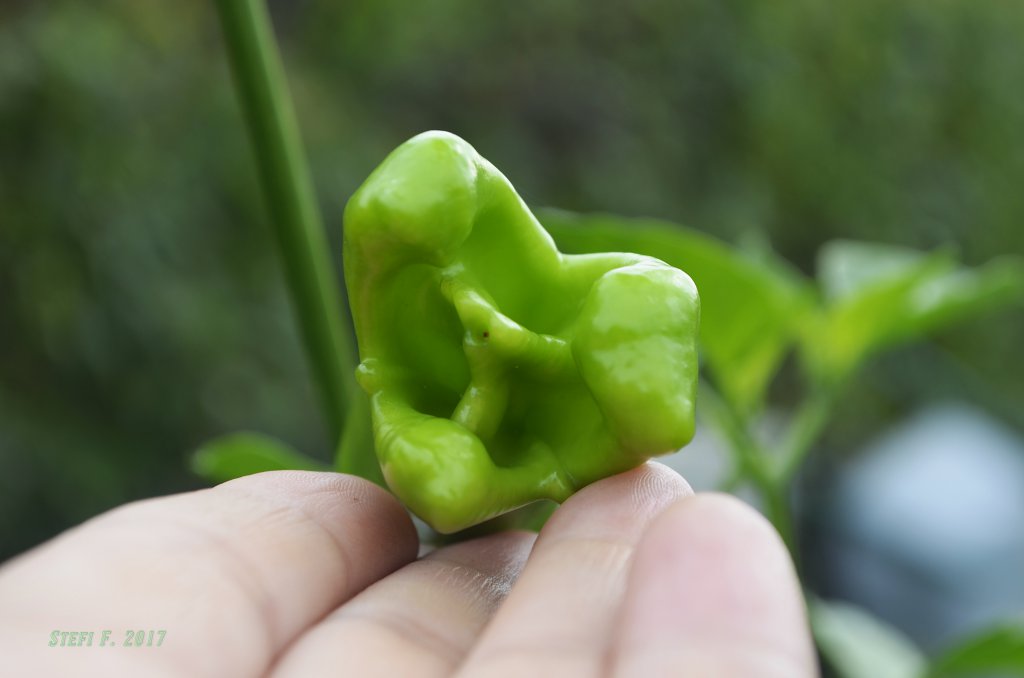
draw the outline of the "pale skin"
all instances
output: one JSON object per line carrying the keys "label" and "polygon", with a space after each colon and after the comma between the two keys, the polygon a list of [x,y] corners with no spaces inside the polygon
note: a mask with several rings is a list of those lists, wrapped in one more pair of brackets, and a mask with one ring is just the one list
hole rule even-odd
{"label": "pale skin", "polygon": [[[662,676],[799,678],[818,675],[801,595],[789,557],[774,531],[756,512],[726,495],[694,494],[682,478],[664,466],[652,463],[588,486],[561,506],[539,535],[512,531],[445,547],[417,559],[419,544],[410,518],[392,496],[362,479],[330,473],[274,472],[243,478],[211,489],[125,505],[92,520],[0,567],[0,656],[9,675],[114,676],[488,676]],[[122,647],[126,629],[164,629],[167,635],[160,647]],[[47,647],[54,629],[94,632],[93,647]],[[119,647],[97,647],[105,628]]]}

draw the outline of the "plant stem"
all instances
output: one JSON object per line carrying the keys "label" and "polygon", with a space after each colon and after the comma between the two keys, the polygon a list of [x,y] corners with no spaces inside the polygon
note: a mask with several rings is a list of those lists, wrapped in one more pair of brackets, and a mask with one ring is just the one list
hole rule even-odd
{"label": "plant stem", "polygon": [[791,509],[787,497],[788,484],[780,482],[770,473],[767,465],[768,457],[757,441],[751,434],[743,418],[707,382],[701,382],[699,389],[701,396],[701,405],[725,436],[736,457],[740,473],[752,482],[764,501],[764,512],[780,535],[796,562],[797,556]]}
{"label": "plant stem", "polygon": [[343,428],[354,381],[353,370],[354,348],[342,322],[338,285],[299,134],[284,73],[267,10],[262,0],[217,0],[217,7],[240,101],[247,123],[284,268],[285,276],[304,345],[319,392],[333,440],[337,441]]}
{"label": "plant stem", "polygon": [[814,385],[790,422],[781,448],[782,454],[774,474],[777,483],[785,485],[790,482],[824,429],[832,412],[838,388]]}
{"label": "plant stem", "polygon": [[780,484],[770,484],[762,488],[762,494],[765,504],[765,514],[778,532],[790,553],[795,566],[799,572],[801,568],[796,534],[793,522],[793,513],[789,502],[788,485]]}
{"label": "plant stem", "polygon": [[735,455],[740,474],[747,477],[760,489],[771,483],[772,478],[765,464],[764,455],[743,421],[721,395],[708,383],[701,381],[699,386],[700,406],[725,436]]}

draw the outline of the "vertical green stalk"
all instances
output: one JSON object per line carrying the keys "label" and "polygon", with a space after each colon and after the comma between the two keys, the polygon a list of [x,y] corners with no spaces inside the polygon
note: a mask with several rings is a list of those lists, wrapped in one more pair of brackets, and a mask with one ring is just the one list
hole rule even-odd
{"label": "vertical green stalk", "polygon": [[776,529],[789,551],[798,572],[802,570],[796,531],[793,521],[793,512],[789,502],[788,485],[769,484],[761,488],[761,492],[766,516]]}
{"label": "vertical green stalk", "polygon": [[812,446],[821,435],[832,413],[838,391],[837,386],[815,385],[810,391],[797,411],[787,430],[787,434],[781,447],[782,453],[776,474],[779,484],[789,484],[805,460]]}
{"label": "vertical green stalk", "polygon": [[812,384],[800,407],[789,423],[778,455],[769,455],[763,444],[752,435],[748,421],[709,384],[701,382],[701,407],[724,435],[736,461],[736,470],[727,483],[730,488],[742,480],[748,480],[762,497],[765,513],[785,541],[798,568],[800,563],[789,493],[794,476],[827,424],[839,392],[839,384],[818,382]]}
{"label": "vertical green stalk", "polygon": [[771,458],[751,433],[745,420],[728,401],[717,393],[711,385],[702,381],[700,385],[700,396],[699,405],[719,431],[723,433],[737,463],[737,473],[734,480],[744,478],[750,481],[761,497],[765,514],[776,529],[790,551],[795,563],[799,566],[796,538],[788,495],[789,486],[772,473],[768,464]]}
{"label": "vertical green stalk", "polygon": [[217,0],[217,7],[239,98],[247,123],[284,268],[286,280],[306,351],[334,441],[338,440],[345,423],[347,408],[352,399],[354,349],[341,321],[338,285],[307,165],[279,54],[266,8],[262,0]]}

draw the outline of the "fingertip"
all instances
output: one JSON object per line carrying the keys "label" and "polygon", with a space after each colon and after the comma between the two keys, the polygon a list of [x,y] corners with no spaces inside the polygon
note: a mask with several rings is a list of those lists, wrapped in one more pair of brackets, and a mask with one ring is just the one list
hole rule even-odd
{"label": "fingertip", "polygon": [[686,479],[673,469],[657,461],[650,460],[626,474],[635,475],[634,500],[637,505],[645,505],[653,501],[665,498],[674,501],[693,495],[693,490]]}
{"label": "fingertip", "polygon": [[804,676],[815,675],[813,655],[802,596],[792,563],[778,534],[760,514],[734,497],[718,494],[701,494],[679,500],[660,514],[641,539],[630,576],[627,595],[620,619],[621,631],[615,653],[616,667],[624,675],[658,675],[668,667],[693,675]]}
{"label": "fingertip", "polygon": [[596,481],[577,492],[555,511],[541,534],[562,530],[565,524],[594,519],[602,523],[610,521],[616,525],[623,523],[644,527],[659,513],[674,502],[693,494],[693,490],[684,478],[671,468],[656,462],[648,461],[633,469]]}
{"label": "fingertip", "polygon": [[706,546],[713,545],[725,549],[731,547],[741,548],[747,552],[771,553],[780,556],[791,571],[792,566],[784,543],[772,524],[757,510],[733,495],[716,492],[701,492],[690,497],[684,502],[678,502],[667,509],[665,518],[652,525],[652,534],[656,528],[660,536],[652,535],[652,539],[659,538],[678,544],[678,537],[681,533],[691,540],[700,539]]}

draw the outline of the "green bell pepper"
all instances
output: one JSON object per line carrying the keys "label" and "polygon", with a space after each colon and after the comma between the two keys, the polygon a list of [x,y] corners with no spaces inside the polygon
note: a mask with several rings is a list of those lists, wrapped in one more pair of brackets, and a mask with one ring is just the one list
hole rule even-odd
{"label": "green bell pepper", "polygon": [[685,273],[651,257],[622,253],[562,255],[506,178],[466,142],[449,133],[426,132],[399,146],[370,176],[347,203],[344,218],[345,278],[361,359],[356,378],[370,397],[376,452],[388,485],[407,506],[439,532],[454,532],[538,499],[561,501],[592,481],[635,467],[651,456],[675,451],[690,441],[694,431],[699,300],[695,285]]}

